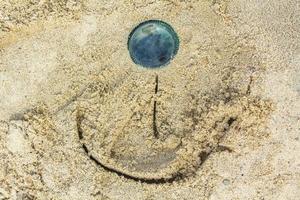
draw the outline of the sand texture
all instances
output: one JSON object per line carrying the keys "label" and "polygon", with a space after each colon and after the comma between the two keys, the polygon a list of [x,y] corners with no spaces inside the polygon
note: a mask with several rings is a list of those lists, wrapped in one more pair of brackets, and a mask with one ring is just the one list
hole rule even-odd
{"label": "sand texture", "polygon": [[[300,0],[271,1],[255,0],[161,0],[157,1],[147,0],[100,1],[94,0],[1,0],[0,6],[0,200],[14,199],[103,200],[184,200],[295,200],[300,198],[300,5]],[[127,48],[128,36],[133,28],[143,21],[151,19],[162,20],[172,25],[180,40],[179,52],[167,67],[156,69],[148,69],[138,66],[132,61]]]}

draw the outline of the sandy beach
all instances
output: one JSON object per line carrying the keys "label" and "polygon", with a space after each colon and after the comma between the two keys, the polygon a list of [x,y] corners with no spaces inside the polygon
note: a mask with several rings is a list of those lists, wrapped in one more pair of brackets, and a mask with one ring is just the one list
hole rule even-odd
{"label": "sandy beach", "polygon": [[[189,1],[173,0],[125,0],[121,1],[71,0],[1,0],[0,6],[0,200],[12,199],[103,200],[184,200],[297,200],[300,194],[300,1],[284,0],[265,1],[261,0],[194,0]],[[178,36],[180,43],[176,56],[164,67],[152,69],[142,67],[134,63],[128,51],[128,38],[132,30],[146,20],[160,20],[170,24]]]}

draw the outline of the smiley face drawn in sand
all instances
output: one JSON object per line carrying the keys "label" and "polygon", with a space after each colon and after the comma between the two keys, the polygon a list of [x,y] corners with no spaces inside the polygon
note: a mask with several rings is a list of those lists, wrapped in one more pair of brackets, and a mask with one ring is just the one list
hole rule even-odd
{"label": "smiley face drawn in sand", "polygon": [[[144,59],[146,63],[145,67],[153,67],[157,69],[141,69],[137,66],[117,72],[108,69],[101,75],[105,82],[100,78],[98,83],[87,89],[80,99],[77,117],[77,128],[80,141],[84,150],[91,159],[100,166],[109,171],[134,180],[151,183],[157,183],[172,182],[189,176],[196,172],[210,154],[220,149],[219,144],[233,126],[238,126],[239,121],[243,120],[243,112],[252,107],[259,111],[264,109],[259,102],[250,98],[252,79],[251,73],[261,67],[251,63],[254,53],[252,48],[244,47],[243,52],[236,52],[235,47],[225,46],[217,51],[216,57],[212,59],[212,63],[203,63],[203,69],[192,66],[189,70],[176,64],[176,58],[166,67],[158,69],[159,53],[155,54],[156,46],[150,46],[149,50],[151,55],[145,55],[136,51],[131,56],[136,64],[143,65],[143,56],[152,56],[153,66],[149,58]],[[157,40],[160,36],[154,37],[156,33],[149,31],[150,39]],[[164,44],[169,42],[159,41],[150,41],[151,44]],[[172,52],[162,50],[164,46],[160,45],[159,52]],[[173,47],[177,45],[176,42],[169,46]],[[129,42],[129,51],[132,49]],[[148,37],[145,32],[143,37]],[[110,77],[108,82],[105,77]],[[249,68],[248,64],[254,67]],[[154,21],[149,21],[155,25]],[[171,56],[165,60],[170,60]],[[222,55],[222,59],[217,58]],[[139,31],[139,28],[133,29]]]}

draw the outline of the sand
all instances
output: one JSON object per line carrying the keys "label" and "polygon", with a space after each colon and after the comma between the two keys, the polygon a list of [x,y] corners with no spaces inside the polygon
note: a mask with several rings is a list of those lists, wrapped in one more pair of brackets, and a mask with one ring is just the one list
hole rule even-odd
{"label": "sand", "polygon": [[[82,1],[70,0],[23,0],[13,1],[5,0],[0,3],[0,199],[196,199],[243,199],[297,199],[300,194],[300,165],[299,161],[300,147],[299,137],[300,129],[300,14],[300,1],[223,0],[177,1],[109,1],[101,2],[93,0]],[[179,52],[167,67],[153,70],[140,67],[133,63],[127,49],[128,36],[133,28],[140,23],[150,19],[158,19],[168,22],[178,34],[180,41]]]}

